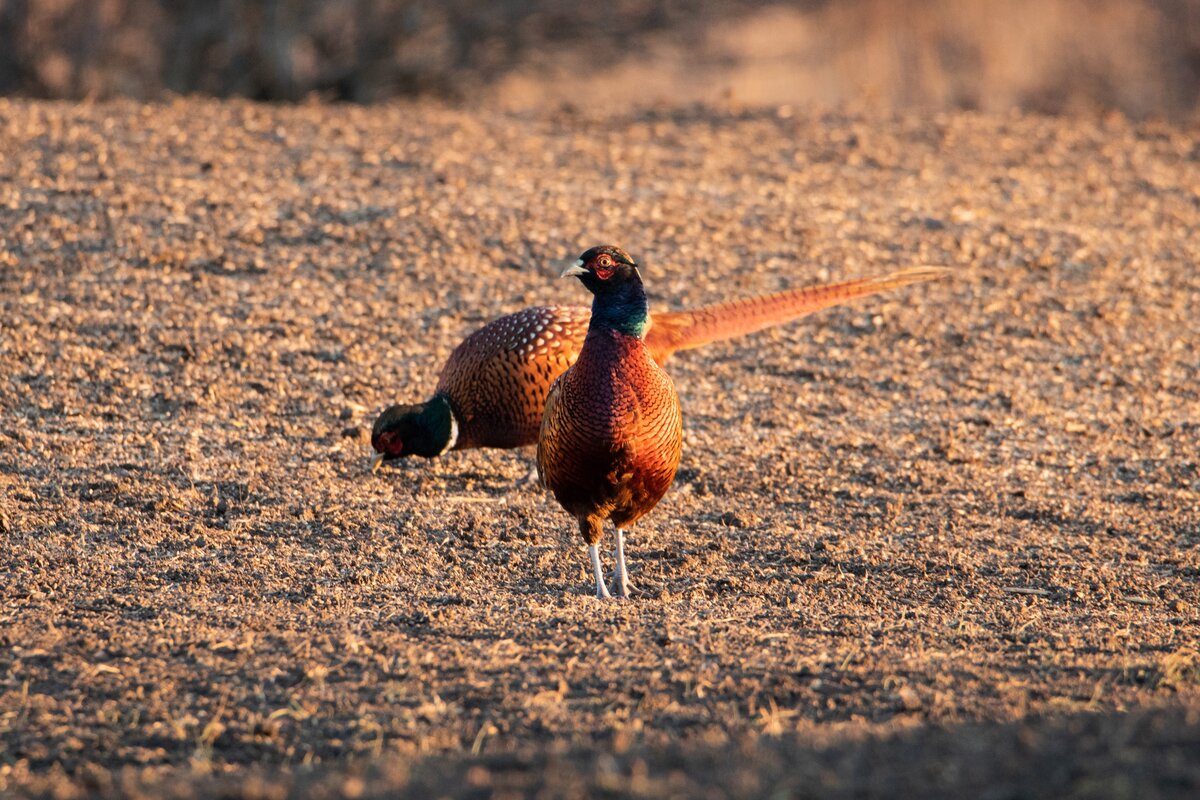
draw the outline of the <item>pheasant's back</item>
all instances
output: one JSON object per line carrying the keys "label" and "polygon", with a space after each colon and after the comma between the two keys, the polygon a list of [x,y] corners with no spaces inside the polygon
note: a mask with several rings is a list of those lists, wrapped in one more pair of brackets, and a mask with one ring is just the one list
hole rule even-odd
{"label": "pheasant's back", "polygon": [[436,391],[448,398],[459,427],[455,449],[478,447],[514,447],[536,443],[547,395],[553,382],[577,360],[587,332],[590,310],[585,307],[531,307],[498,319],[471,334],[453,351],[442,371]]}
{"label": "pheasant's back", "polygon": [[538,450],[538,467],[543,481],[567,511],[576,516],[611,520],[619,527],[628,526],[655,506],[670,486],[679,463],[682,446],[681,408],[672,381],[652,359],[642,340],[609,330],[590,333],[577,362],[556,384],[547,403]]}

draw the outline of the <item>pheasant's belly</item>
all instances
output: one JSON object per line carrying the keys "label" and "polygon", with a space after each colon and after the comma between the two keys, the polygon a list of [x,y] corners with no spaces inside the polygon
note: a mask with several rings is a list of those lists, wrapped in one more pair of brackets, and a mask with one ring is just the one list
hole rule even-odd
{"label": "pheasant's belly", "polygon": [[681,429],[678,401],[669,378],[649,358],[639,340],[590,336],[576,365],[565,374],[558,387],[556,400],[543,426],[538,458],[543,461],[546,481],[561,505],[574,515],[610,520],[619,526],[631,524],[652,509],[668,489],[680,459]]}
{"label": "pheasant's belly", "polygon": [[656,419],[640,418],[636,426],[615,425],[603,417],[576,417],[559,442],[562,454],[561,470],[555,482],[569,504],[574,499],[587,503],[611,503],[612,518],[635,519],[642,513],[632,513],[634,509],[648,510],[668,489],[679,461],[681,440],[672,414],[664,414]]}

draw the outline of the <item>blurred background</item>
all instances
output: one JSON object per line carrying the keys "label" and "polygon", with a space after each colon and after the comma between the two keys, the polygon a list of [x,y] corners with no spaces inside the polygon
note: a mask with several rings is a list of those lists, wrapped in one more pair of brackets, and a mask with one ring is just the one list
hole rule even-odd
{"label": "blurred background", "polygon": [[576,104],[633,105],[703,101],[823,108],[1028,110],[1061,113],[1119,110],[1133,117],[1195,118],[1200,107],[1200,0],[803,0],[791,3],[696,0],[621,0],[587,3],[554,0],[0,0],[0,93],[45,98],[157,98],[172,92],[290,101],[314,98],[369,103],[400,97],[430,96],[461,103],[488,103],[518,110]]}

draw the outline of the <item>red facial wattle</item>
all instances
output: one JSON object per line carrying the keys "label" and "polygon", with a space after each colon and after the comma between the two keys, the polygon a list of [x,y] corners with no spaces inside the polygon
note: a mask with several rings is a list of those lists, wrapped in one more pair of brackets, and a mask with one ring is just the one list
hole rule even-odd
{"label": "red facial wattle", "polygon": [[395,456],[403,455],[403,441],[393,432],[384,432],[374,437],[372,443],[373,449],[380,453]]}

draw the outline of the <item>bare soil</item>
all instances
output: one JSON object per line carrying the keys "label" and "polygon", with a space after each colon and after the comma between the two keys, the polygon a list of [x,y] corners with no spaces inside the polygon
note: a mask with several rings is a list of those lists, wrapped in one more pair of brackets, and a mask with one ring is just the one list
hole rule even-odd
{"label": "bare soil", "polygon": [[[1200,272],[1200,143],[1194,129],[1108,118],[962,115],[880,118],[715,108],[510,114],[415,105],[282,107],[182,100],[163,105],[0,103],[0,793],[39,796],[589,796],[1195,796],[1200,784]],[[634,601],[596,601],[575,526],[527,477],[530,452],[476,451],[367,473],[365,432],[386,403],[427,396],[441,361],[461,337],[490,318],[534,302],[586,303],[579,285],[554,279],[564,260],[605,241],[639,255],[655,306],[674,308],[922,263],[954,266],[951,279],[828,311],[786,328],[680,355],[669,365],[684,404],[686,453],[675,487],[629,539]]]}

